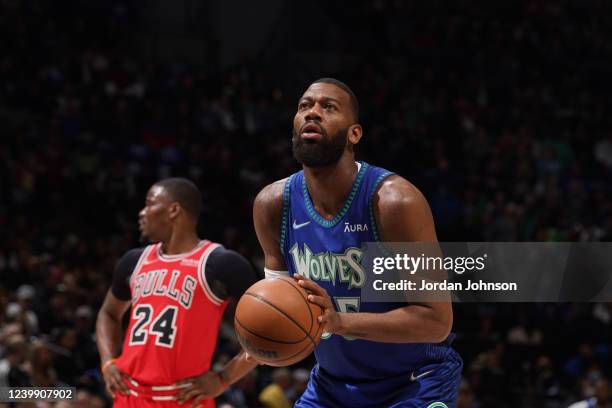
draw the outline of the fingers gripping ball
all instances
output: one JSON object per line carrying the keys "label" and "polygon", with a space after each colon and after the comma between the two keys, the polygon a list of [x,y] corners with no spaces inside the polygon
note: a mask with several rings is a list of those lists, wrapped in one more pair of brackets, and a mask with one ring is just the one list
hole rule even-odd
{"label": "fingers gripping ball", "polygon": [[318,319],[322,312],[322,308],[307,301],[307,292],[297,284],[294,279],[287,277],[274,277],[259,281],[250,287],[241,298],[238,303],[234,320],[235,330],[242,347],[256,359],[263,363],[273,366],[286,366],[299,362],[310,354],[319,342],[323,328]]}

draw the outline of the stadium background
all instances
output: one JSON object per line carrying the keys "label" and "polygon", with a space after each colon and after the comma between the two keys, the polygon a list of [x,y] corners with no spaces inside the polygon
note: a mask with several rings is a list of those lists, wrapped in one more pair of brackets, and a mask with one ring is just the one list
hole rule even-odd
{"label": "stadium background", "polygon": [[[252,228],[251,206],[255,193],[264,185],[298,169],[290,153],[291,122],[299,95],[314,78],[333,75],[351,85],[360,99],[365,134],[357,157],[393,170],[415,183],[431,202],[440,241],[610,241],[612,237],[612,125],[611,121],[612,3],[594,0],[488,2],[484,1],[431,2],[374,0],[346,3],[335,0],[303,2],[175,1],[71,1],[1,0],[0,13],[0,380],[27,381],[34,385],[70,384],[79,386],[79,402],[57,406],[104,406],[93,333],[94,318],[108,287],[114,264],[123,251],[137,245],[137,213],[150,183],[174,174],[192,178],[204,193],[201,234],[242,252],[261,270],[261,253]],[[612,308],[610,304],[544,304],[455,304],[456,347],[466,362],[459,407],[562,407],[591,394],[596,380],[611,376]],[[272,381],[272,370],[263,366],[221,397],[236,407],[259,407],[258,392]],[[229,322],[223,326],[216,360],[221,363],[237,351]]]}

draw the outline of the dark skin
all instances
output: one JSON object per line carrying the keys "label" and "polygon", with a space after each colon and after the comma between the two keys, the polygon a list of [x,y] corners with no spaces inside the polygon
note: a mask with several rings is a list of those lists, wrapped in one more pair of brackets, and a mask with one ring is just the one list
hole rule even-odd
{"label": "dark skin", "polygon": [[[314,168],[303,166],[307,186],[316,211],[326,219],[332,219],[342,207],[349,194],[357,174],[353,145],[358,143],[362,135],[362,127],[355,123],[348,94],[336,85],[324,83],[311,84],[300,100],[294,120],[294,128],[300,130],[309,122],[316,122],[328,135],[347,127],[347,144],[338,162],[329,166]],[[310,292],[309,301],[322,307],[324,312],[319,320],[324,323],[326,332],[373,341],[396,343],[438,343],[447,338],[452,326],[452,307],[450,301],[410,303],[406,306],[383,313],[340,313],[335,310],[332,299],[323,288],[313,281],[296,275],[299,284]],[[374,196],[373,210],[382,240],[389,242],[437,242],[433,218],[427,201],[417,188],[400,176],[390,176],[382,182]],[[287,270],[279,245],[279,237],[284,179],[264,187],[254,201],[254,222],[257,235],[264,252],[266,268],[279,271]],[[314,143],[322,136],[314,134],[305,135],[299,134]]]}
{"label": "dark skin", "polygon": [[[173,201],[165,189],[154,184],[147,193],[145,207],[139,212],[139,226],[142,236],[153,242],[162,242],[162,249],[165,254],[174,255],[189,252],[201,242],[196,231],[197,220],[193,219],[177,202]],[[246,360],[244,353],[240,353],[219,373],[209,371],[199,376],[180,380],[177,385],[189,384],[189,386],[182,388],[177,397],[181,403],[191,400],[191,407],[197,407],[204,398],[216,398],[232,383],[237,381],[255,366],[254,362]],[[96,327],[96,337],[102,366],[118,355],[122,340],[121,323],[124,314],[130,305],[130,301],[119,300],[109,289],[99,312]],[[117,392],[128,395],[129,390],[124,381],[127,375],[120,372],[115,363],[110,363],[104,370],[104,377],[108,393],[112,396]]]}

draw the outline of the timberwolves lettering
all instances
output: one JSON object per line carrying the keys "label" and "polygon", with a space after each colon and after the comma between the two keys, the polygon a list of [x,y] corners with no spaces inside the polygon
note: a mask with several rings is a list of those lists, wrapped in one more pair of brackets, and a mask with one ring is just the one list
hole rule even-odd
{"label": "timberwolves lettering", "polygon": [[295,269],[298,273],[306,278],[318,281],[330,282],[335,286],[337,278],[340,283],[348,283],[348,289],[364,287],[365,282],[365,273],[361,264],[362,256],[362,251],[358,248],[347,248],[344,253],[340,254],[325,252],[314,254],[307,244],[304,244],[304,249],[300,250],[297,243],[289,250],[295,267]]}

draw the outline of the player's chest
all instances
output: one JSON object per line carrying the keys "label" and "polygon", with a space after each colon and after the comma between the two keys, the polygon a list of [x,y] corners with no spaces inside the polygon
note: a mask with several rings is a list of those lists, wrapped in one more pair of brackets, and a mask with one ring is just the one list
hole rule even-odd
{"label": "player's chest", "polygon": [[196,290],[198,285],[198,271],[197,264],[192,266],[182,264],[176,263],[160,263],[154,264],[142,269],[131,279],[130,283],[132,298],[132,304],[135,305],[144,302],[151,304],[177,304],[187,309],[190,308],[196,294]]}

